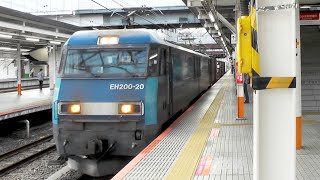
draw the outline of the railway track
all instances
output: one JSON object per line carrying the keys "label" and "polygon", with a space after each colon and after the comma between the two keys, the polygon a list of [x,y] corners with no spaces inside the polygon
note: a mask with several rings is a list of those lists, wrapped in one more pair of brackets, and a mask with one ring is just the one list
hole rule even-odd
{"label": "railway track", "polygon": [[[29,155],[4,167],[0,167],[0,177],[1,177],[15,170],[21,166],[25,164],[29,163],[55,150],[55,145],[49,145],[49,146],[36,151],[36,152]],[[0,156],[0,162],[2,162],[7,159],[11,158],[16,155],[29,151],[36,147],[48,142],[53,138],[53,135],[50,135],[33,142],[23,146],[10,151],[1,155]]]}

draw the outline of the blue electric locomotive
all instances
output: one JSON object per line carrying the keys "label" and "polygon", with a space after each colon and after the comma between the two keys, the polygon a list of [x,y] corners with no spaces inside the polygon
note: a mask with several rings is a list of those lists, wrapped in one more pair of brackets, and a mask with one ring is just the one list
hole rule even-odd
{"label": "blue electric locomotive", "polygon": [[182,47],[171,44],[159,38],[155,32],[150,30],[116,30],[82,31],[74,33],[66,43],[62,51],[62,58],[58,73],[53,103],[53,130],[58,153],[63,156],[68,158],[68,162],[71,167],[91,176],[98,176],[113,173],[144,148],[158,135],[163,124],[176,113],[187,108],[192,100],[216,81],[216,61],[206,56]]}

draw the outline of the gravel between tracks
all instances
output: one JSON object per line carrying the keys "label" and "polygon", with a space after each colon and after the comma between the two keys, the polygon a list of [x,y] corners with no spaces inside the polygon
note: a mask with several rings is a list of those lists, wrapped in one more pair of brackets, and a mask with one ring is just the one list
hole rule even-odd
{"label": "gravel between tracks", "polygon": [[[66,164],[59,166],[49,166],[47,165],[50,160],[55,160],[58,158],[58,154],[55,152],[49,153],[51,154],[46,155],[39,159],[34,161],[27,165],[23,166],[16,170],[0,178],[4,180],[30,180],[47,179],[51,175],[66,165]],[[4,137],[0,137],[0,154],[2,154],[37,140],[46,136],[52,133],[52,126],[51,122],[49,122],[44,124],[30,128],[30,138],[25,138],[25,129],[18,130],[9,135]],[[76,179],[80,177],[81,175],[75,171],[71,171],[62,177],[66,180]],[[12,161],[16,161],[13,159],[19,159],[25,156],[22,152],[22,155],[16,155],[10,158]],[[37,147],[45,147],[49,144],[53,144],[53,139],[49,142]],[[6,163],[5,162],[1,162],[2,166]]]}
{"label": "gravel between tracks", "polygon": [[19,130],[13,133],[8,136],[2,137],[0,137],[0,154],[2,154],[32,142],[46,136],[50,134],[52,134],[52,126],[51,122],[49,122],[35,127],[31,127],[30,130],[30,138],[25,138],[25,129]]}
{"label": "gravel between tracks", "polygon": [[[35,180],[46,179],[59,170],[65,166],[66,166],[66,163],[62,165],[52,166],[48,166],[48,162],[51,160],[55,160],[59,157],[56,151],[46,155],[41,158],[34,161],[29,164],[25,165],[14,171],[0,178],[2,180]],[[4,153],[30,143],[39,139],[47,136],[52,133],[52,126],[51,122],[49,122],[44,124],[30,128],[30,138],[25,138],[25,133],[26,133],[25,129],[18,130],[9,135],[4,137],[0,136],[0,154]],[[76,180],[80,178],[82,174],[74,170],[70,170],[59,178],[59,180]],[[17,155],[10,158],[11,159],[19,159],[25,156],[23,155]],[[45,147],[49,144],[53,144],[53,139],[49,142],[39,146],[40,147]],[[4,166],[5,162],[1,162],[0,167]]]}
{"label": "gravel between tracks", "polygon": [[0,177],[4,180],[34,180],[45,179],[47,178],[65,165],[66,164],[59,166],[49,166],[47,165],[50,160],[54,160],[58,158],[58,154],[55,152],[53,152],[27,165],[22,167],[11,173],[2,177]]}

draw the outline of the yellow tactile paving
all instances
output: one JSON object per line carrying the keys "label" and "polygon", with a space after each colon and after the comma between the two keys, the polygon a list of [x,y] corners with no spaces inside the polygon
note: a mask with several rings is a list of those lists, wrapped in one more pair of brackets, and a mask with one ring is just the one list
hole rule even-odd
{"label": "yellow tactile paving", "polygon": [[320,121],[318,120],[303,120],[303,122],[302,120],[303,124],[320,124]]}
{"label": "yellow tactile paving", "polygon": [[223,87],[219,92],[214,100],[211,104],[208,110],[203,117],[197,128],[191,136],[180,155],[168,174],[166,179],[170,180],[174,180],[181,179],[181,180],[192,179],[204,148],[211,131],[213,127],[220,128],[222,124],[214,123],[214,120],[220,107],[220,105],[224,96],[225,91],[228,83],[231,83],[228,81],[226,81]]}

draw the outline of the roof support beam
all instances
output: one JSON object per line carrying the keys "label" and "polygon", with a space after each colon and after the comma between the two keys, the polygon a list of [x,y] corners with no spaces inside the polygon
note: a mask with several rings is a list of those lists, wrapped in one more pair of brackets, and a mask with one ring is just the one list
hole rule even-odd
{"label": "roof support beam", "polygon": [[202,7],[202,3],[198,0],[187,0],[187,6],[190,7]]}
{"label": "roof support beam", "polygon": [[15,24],[2,21],[0,21],[0,27],[2,27],[12,29],[18,29],[34,33],[42,34],[57,37],[64,38],[66,39],[70,37],[72,35],[68,34],[67,34],[56,32],[40,29],[32,27],[31,27],[20,25]]}
{"label": "roof support beam", "polygon": [[236,34],[236,28],[226,19],[218,12],[216,12],[218,19],[229,29],[232,33]]}

